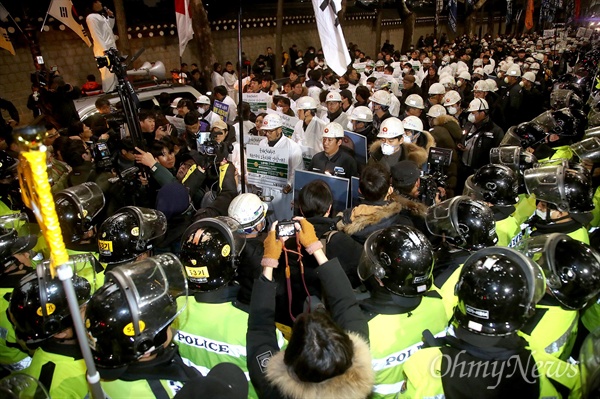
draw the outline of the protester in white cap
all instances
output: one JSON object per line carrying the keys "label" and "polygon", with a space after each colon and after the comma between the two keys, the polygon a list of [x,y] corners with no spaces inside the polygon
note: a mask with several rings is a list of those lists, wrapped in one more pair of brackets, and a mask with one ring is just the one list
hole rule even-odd
{"label": "protester in white cap", "polygon": [[334,176],[349,178],[352,176],[358,176],[358,170],[355,158],[346,150],[342,144],[344,139],[344,130],[342,126],[334,121],[325,126],[322,137],[324,151],[318,153],[314,155],[307,170],[323,173]]}
{"label": "protester in white cap", "polygon": [[259,143],[259,147],[282,149],[286,150],[288,154],[288,167],[287,184],[281,188],[274,188],[266,187],[262,188],[263,196],[270,196],[274,198],[269,203],[269,208],[274,212],[269,217],[269,221],[282,220],[289,220],[293,215],[293,210],[291,204],[293,197],[292,187],[294,180],[294,174],[296,170],[304,170],[302,148],[292,140],[283,135],[281,118],[276,114],[269,114],[263,118],[262,130],[266,137]]}

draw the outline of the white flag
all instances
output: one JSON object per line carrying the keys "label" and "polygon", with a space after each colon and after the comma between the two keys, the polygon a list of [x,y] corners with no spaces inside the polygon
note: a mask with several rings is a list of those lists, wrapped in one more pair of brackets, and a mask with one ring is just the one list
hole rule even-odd
{"label": "white flag", "polygon": [[48,13],[52,16],[57,20],[61,22],[72,30],[86,43],[88,47],[91,47],[91,42],[88,37],[84,34],[82,26],[77,22],[73,16],[73,6],[71,0],[52,0],[49,8]]}
{"label": "white flag", "polygon": [[188,42],[192,39],[194,34],[192,24],[192,20],[190,10],[189,0],[175,0],[176,21],[179,40],[180,57],[182,56]]}
{"label": "white flag", "polygon": [[0,3],[0,21],[5,22],[7,22],[10,15],[9,13],[4,6]]}
{"label": "white flag", "polygon": [[341,0],[312,0],[314,10],[321,43],[327,66],[340,76],[346,73],[347,67],[351,61],[341,26],[338,19],[337,13],[341,8]]}

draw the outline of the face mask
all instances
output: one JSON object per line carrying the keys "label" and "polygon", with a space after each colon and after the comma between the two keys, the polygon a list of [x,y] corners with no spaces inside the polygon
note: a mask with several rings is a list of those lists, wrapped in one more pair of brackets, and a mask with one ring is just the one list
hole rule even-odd
{"label": "face mask", "polygon": [[413,141],[412,140],[411,136],[405,135],[403,137],[403,142],[409,144]]}
{"label": "face mask", "polygon": [[505,76],[504,81],[507,85],[509,82],[509,81],[508,77],[506,77]]}
{"label": "face mask", "polygon": [[523,81],[521,81],[520,83],[519,81],[519,86],[524,87],[525,86]]}
{"label": "face mask", "polygon": [[447,110],[450,115],[455,115],[457,112],[458,111],[456,107],[452,106],[448,107],[446,107]]}
{"label": "face mask", "polygon": [[457,87],[461,87],[463,82],[460,80],[456,83]]}
{"label": "face mask", "polygon": [[472,123],[475,123],[476,119],[474,114],[472,113],[471,112],[468,116],[468,121]]}
{"label": "face mask", "polygon": [[277,112],[283,112],[282,109],[282,107],[277,106],[276,109]]}
{"label": "face mask", "polygon": [[383,143],[381,147],[382,153],[385,155],[391,155],[394,153],[395,147],[389,144],[385,143]]}
{"label": "face mask", "polygon": [[404,74],[409,74],[410,70],[410,68],[404,68],[403,70]]}
{"label": "face mask", "polygon": [[340,84],[339,86],[341,90],[343,90],[348,89],[349,85],[350,84]]}
{"label": "face mask", "polygon": [[543,211],[539,209],[537,209],[536,208],[535,213],[540,219],[545,220],[547,215],[546,211]]}

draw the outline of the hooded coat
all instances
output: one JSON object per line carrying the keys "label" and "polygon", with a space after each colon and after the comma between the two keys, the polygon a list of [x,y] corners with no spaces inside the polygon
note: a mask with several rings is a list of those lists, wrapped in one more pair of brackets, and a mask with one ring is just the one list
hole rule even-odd
{"label": "hooded coat", "polygon": [[458,170],[460,159],[458,151],[457,144],[461,142],[462,138],[462,131],[456,118],[450,115],[441,115],[433,120],[433,127],[430,132],[434,139],[437,147],[444,148],[452,150],[452,159],[451,163],[445,170],[447,176],[446,197],[450,198],[454,196],[457,183]]}

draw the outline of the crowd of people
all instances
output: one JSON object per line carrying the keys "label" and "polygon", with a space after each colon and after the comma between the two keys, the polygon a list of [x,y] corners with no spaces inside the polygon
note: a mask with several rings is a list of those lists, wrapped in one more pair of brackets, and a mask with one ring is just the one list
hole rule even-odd
{"label": "crowd of people", "polygon": [[[281,62],[286,81],[273,81],[274,59],[270,48],[251,65],[215,64],[210,84],[194,68],[188,77],[203,95],[194,100],[161,95],[155,108],[139,110],[140,142],[127,135],[122,115],[106,97],[96,99],[97,114],[81,122],[67,101],[70,90],[58,76],[42,95],[50,106],[43,141],[48,150],[48,174],[63,237],[74,273],[72,279],[103,390],[109,397],[338,398],[594,397],[600,385],[596,378],[600,319],[600,267],[599,238],[600,88],[597,84],[600,55],[594,38],[526,36],[423,39],[405,55],[388,42],[372,59],[353,44],[348,45],[353,62],[342,77],[327,68],[323,53],[310,46],[305,53],[293,45]],[[20,120],[10,107],[11,121],[0,120],[4,142],[0,157],[0,290],[0,368],[6,376],[0,390],[24,374],[39,380],[36,396],[45,387],[52,398],[82,398],[88,394],[86,371],[61,281],[51,276],[48,249],[35,224],[34,214],[23,205],[17,175],[20,146],[10,133]],[[279,188],[254,183],[242,189],[242,149],[251,144],[286,151],[288,162],[287,184]],[[360,202],[346,209],[336,209],[336,194],[321,176],[357,177]],[[238,102],[239,91],[268,95],[267,108],[253,111],[249,102]],[[347,141],[347,131],[363,136],[369,148],[364,161]],[[301,169],[319,173],[294,196],[294,174]],[[187,64],[177,72],[177,80],[188,78]],[[227,115],[219,114],[214,101],[227,105]],[[295,124],[285,135],[286,119]]]}

